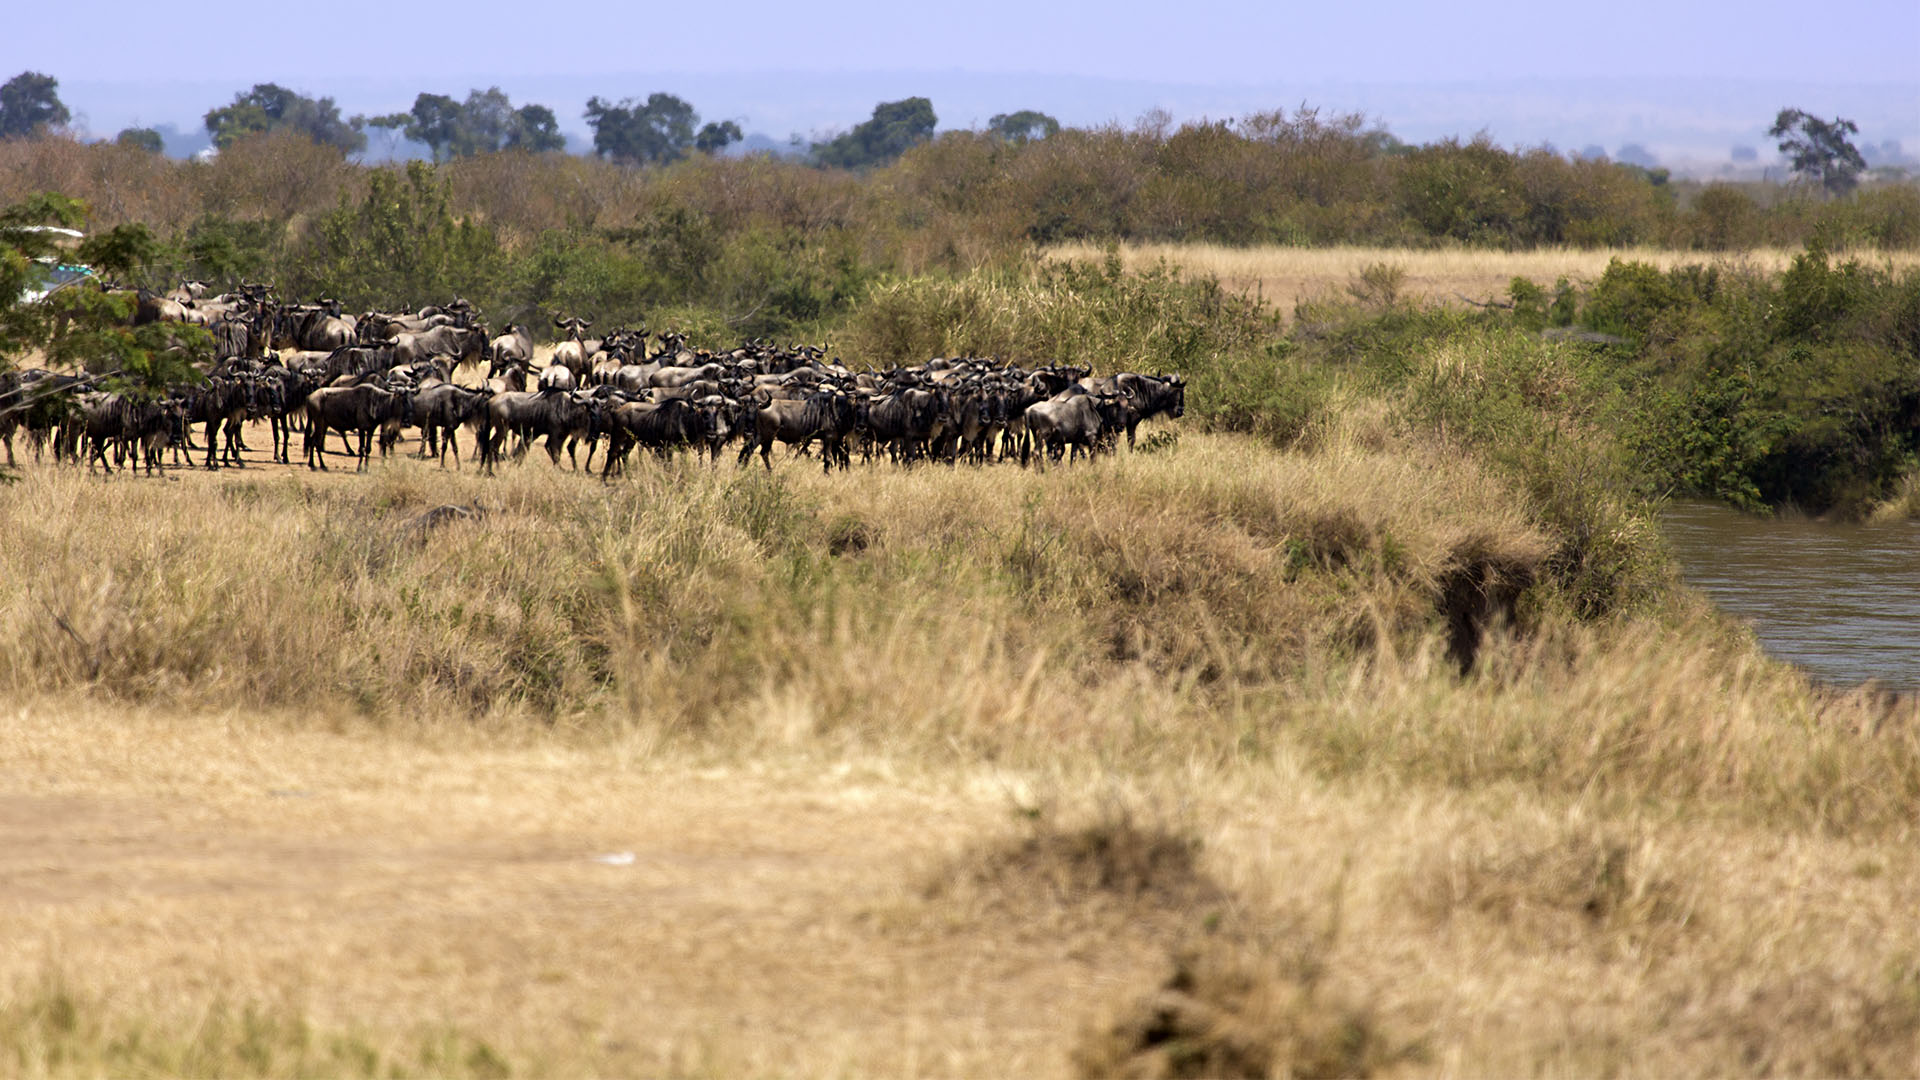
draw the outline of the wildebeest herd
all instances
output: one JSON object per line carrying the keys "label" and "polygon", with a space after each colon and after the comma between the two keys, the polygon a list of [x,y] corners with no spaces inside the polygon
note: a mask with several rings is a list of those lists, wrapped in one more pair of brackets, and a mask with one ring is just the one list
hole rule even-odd
{"label": "wildebeest herd", "polygon": [[[305,464],[324,470],[327,435],[337,431],[362,470],[376,448],[390,454],[407,428],[419,431],[420,455],[460,465],[459,434],[464,427],[483,471],[524,457],[537,440],[556,466],[564,449],[573,467],[600,468],[603,479],[622,469],[636,447],[667,457],[683,449],[717,458],[733,443],[742,466],[758,453],[769,470],[774,443],[817,455],[825,471],[863,461],[974,463],[1014,460],[1037,466],[1111,448],[1123,431],[1131,446],[1141,420],[1184,413],[1184,378],[1126,372],[1096,377],[1085,367],[1051,364],[1031,367],[974,358],[935,359],[913,367],[854,372],[814,345],[781,347],[755,340],[725,351],[690,348],[683,334],[625,328],[594,336],[589,320],[556,317],[557,341],[547,364],[537,367],[529,328],[513,323],[494,335],[462,299],[408,313],[345,314],[338,303],[282,304],[260,285],[208,297],[204,283],[188,282],[165,296],[141,292],[135,320],[200,323],[211,332],[216,358],[198,380],[149,398],[98,388],[93,378],[35,370],[0,374],[0,435],[13,465],[15,432],[25,430],[33,452],[110,471],[117,465],[160,472],[168,462],[243,468],[245,423],[268,421],[274,461],[291,464],[293,434],[302,433]],[[457,384],[455,373],[483,368],[484,385]]]}

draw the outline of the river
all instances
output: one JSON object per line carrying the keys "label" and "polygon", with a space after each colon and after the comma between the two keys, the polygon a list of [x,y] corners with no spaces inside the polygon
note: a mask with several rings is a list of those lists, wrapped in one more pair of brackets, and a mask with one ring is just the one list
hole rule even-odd
{"label": "river", "polygon": [[1920,690],[1920,523],[1834,524],[1795,518],[1769,518],[1747,515],[1713,503],[1671,503],[1662,519],[1663,530],[1689,583],[1701,589],[1724,611],[1750,624],[1768,653],[1800,666],[1822,681],[1849,687],[1872,678],[1891,688]]}

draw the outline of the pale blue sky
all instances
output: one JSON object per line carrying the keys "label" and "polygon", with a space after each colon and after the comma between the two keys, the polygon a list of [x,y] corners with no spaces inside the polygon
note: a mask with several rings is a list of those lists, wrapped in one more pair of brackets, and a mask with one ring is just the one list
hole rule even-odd
{"label": "pale blue sky", "polygon": [[1920,138],[1920,0],[1608,1],[1570,5],[1528,0],[1460,0],[1450,3],[1050,3],[983,0],[925,5],[856,0],[651,4],[477,0],[461,5],[362,0],[206,10],[112,0],[77,5],[21,0],[0,24],[0,79],[29,68],[57,76],[68,104],[96,134],[133,122],[198,127],[199,114],[259,80],[337,98],[347,113],[404,109],[420,89],[456,94],[497,83],[517,100],[549,104],[568,130],[583,131],[579,108],[590,93],[615,98],[665,90],[689,99],[709,118],[731,116],[779,138],[851,125],[882,96],[928,93],[945,127],[983,124],[990,112],[1039,107],[1073,124],[1130,119],[1158,104],[1180,119],[1310,103],[1366,110],[1409,138],[1486,129],[1506,142],[1688,141],[1715,147],[1763,128],[1773,109],[1791,104],[1832,115],[1860,115],[1882,138]]}
{"label": "pale blue sky", "polygon": [[329,75],[382,76],[401,70],[452,75],[670,70],[751,71],[765,68],[1043,72],[1200,84],[1308,79],[1368,82],[1634,76],[1790,77],[1802,81],[1913,81],[1920,66],[1920,4],[1910,0],[1713,0],[1618,0],[1565,5],[1526,0],[1462,0],[1446,3],[1121,3],[985,0],[923,5],[851,0],[653,4],[476,0],[463,4],[368,0],[195,9],[109,0],[76,5],[47,2],[11,3],[0,45],[0,69],[40,68],[76,77],[83,70],[141,80],[171,75],[325,84]]}

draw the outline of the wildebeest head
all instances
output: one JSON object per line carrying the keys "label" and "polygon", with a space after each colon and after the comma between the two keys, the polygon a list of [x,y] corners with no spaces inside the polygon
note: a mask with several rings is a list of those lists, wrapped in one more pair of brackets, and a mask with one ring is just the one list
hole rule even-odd
{"label": "wildebeest head", "polygon": [[1173,374],[1162,378],[1165,389],[1165,411],[1175,419],[1184,416],[1184,394],[1186,383],[1183,375]]}

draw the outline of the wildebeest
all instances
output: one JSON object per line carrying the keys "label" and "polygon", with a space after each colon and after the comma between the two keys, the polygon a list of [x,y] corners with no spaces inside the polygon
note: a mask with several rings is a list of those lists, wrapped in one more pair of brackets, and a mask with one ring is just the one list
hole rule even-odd
{"label": "wildebeest", "polygon": [[489,342],[485,331],[477,327],[465,328],[450,325],[437,327],[420,333],[402,333],[394,340],[393,356],[399,364],[410,364],[440,355],[448,355],[456,358],[452,366],[456,368],[470,362],[477,363],[488,352]]}
{"label": "wildebeest", "polygon": [[319,305],[284,305],[274,312],[271,335],[273,348],[330,352],[356,343],[356,322],[352,318],[341,315],[338,302],[324,301]]}
{"label": "wildebeest", "polygon": [[1185,379],[1179,375],[1153,376],[1124,372],[1100,378],[1088,377],[1081,379],[1081,385],[1097,393],[1119,394],[1130,398],[1130,412],[1125,421],[1128,446],[1133,448],[1137,427],[1141,421],[1163,414],[1177,419],[1184,415]]}
{"label": "wildebeest", "polygon": [[851,397],[837,390],[827,390],[798,400],[788,399],[772,401],[752,414],[743,434],[745,438],[739,461],[747,465],[757,448],[767,469],[771,470],[770,453],[773,442],[777,440],[795,447],[803,447],[818,438],[822,445],[823,471],[830,472],[834,465],[850,466],[850,456],[845,447],[845,439],[852,434],[858,415],[857,407]]}
{"label": "wildebeest", "polygon": [[585,331],[593,325],[591,321],[575,317],[563,319],[556,317],[554,321],[556,326],[566,332],[567,336],[555,346],[551,363],[566,366],[578,376],[583,375],[587,369],[588,360],[598,350],[599,342],[583,338]]}
{"label": "wildebeest", "polygon": [[573,393],[558,391],[496,393],[486,405],[487,418],[480,431],[482,468],[490,472],[501,458],[503,441],[511,434],[520,437],[515,452],[516,458],[522,457],[533,439],[544,436],[549,457],[557,466],[563,441],[574,434],[590,434],[593,418],[601,407],[599,401]]}
{"label": "wildebeest", "polygon": [[649,448],[664,457],[675,447],[689,443],[699,436],[699,412],[690,402],[676,399],[662,402],[634,402],[616,406],[608,416],[609,446],[603,464],[602,479],[608,478],[617,467],[622,467],[629,452],[636,445]]}
{"label": "wildebeest", "polygon": [[494,338],[489,342],[490,368],[497,369],[516,363],[526,367],[531,365],[533,354],[533,342],[527,327],[519,324],[508,324],[501,335]]}
{"label": "wildebeest", "polygon": [[923,453],[929,441],[937,437],[948,418],[950,398],[945,390],[931,391],[915,388],[901,390],[873,401],[867,409],[867,425],[871,446],[885,445],[896,462],[910,462]]}
{"label": "wildebeest", "polygon": [[308,428],[306,443],[307,465],[325,471],[324,452],[325,437],[329,428],[345,432],[354,431],[360,434],[357,469],[363,471],[369,466],[375,430],[397,409],[404,407],[404,396],[370,383],[350,387],[323,387],[309,394],[305,406]]}
{"label": "wildebeest", "polygon": [[[1042,456],[1039,465],[1048,454],[1057,457],[1064,448],[1070,461],[1084,449],[1090,458],[1102,435],[1119,427],[1123,422],[1121,411],[1122,401],[1118,395],[1080,393],[1066,394],[1029,406],[1023,415],[1030,449]],[[1023,448],[1022,465],[1029,463],[1028,449]]]}

